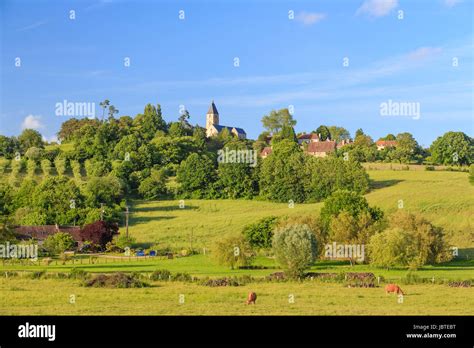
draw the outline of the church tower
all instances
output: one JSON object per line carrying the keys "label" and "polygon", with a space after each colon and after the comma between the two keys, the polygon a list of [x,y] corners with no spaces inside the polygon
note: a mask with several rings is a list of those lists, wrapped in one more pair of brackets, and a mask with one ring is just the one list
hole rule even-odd
{"label": "church tower", "polygon": [[212,125],[219,125],[219,114],[216,107],[214,103],[214,101],[212,101],[208,111],[206,115],[206,129],[210,129]]}

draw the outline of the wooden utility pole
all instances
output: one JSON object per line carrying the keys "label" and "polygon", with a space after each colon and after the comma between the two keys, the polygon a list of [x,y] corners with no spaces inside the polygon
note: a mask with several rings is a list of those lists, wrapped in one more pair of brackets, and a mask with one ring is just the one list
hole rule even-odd
{"label": "wooden utility pole", "polygon": [[125,223],[126,225],[126,235],[128,241],[129,232],[128,228],[129,224],[129,207],[127,204],[126,209],[126,213],[125,211],[126,219]]}
{"label": "wooden utility pole", "polygon": [[104,203],[101,203],[101,216],[100,220],[103,221],[104,208],[102,207],[104,207]]}

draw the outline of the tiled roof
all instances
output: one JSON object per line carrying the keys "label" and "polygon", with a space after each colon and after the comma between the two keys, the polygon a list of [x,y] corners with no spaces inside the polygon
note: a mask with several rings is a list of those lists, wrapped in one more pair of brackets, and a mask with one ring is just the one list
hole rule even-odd
{"label": "tiled roof", "polygon": [[46,225],[41,226],[20,226],[14,227],[14,231],[19,239],[29,239],[34,238],[38,240],[44,240],[50,235],[54,234],[58,232],[63,232],[71,234],[74,240],[80,241],[80,234],[81,228],[77,226],[66,226]]}
{"label": "tiled roof", "polygon": [[309,143],[306,151],[310,153],[332,152],[335,151],[336,146],[336,142],[334,141],[322,141],[318,142],[313,142]]}
{"label": "tiled roof", "polygon": [[297,138],[302,140],[309,139],[319,139],[319,138],[318,134],[314,133],[311,133],[307,134],[302,134],[297,137]]}
{"label": "tiled roof", "polygon": [[236,129],[237,133],[240,134],[246,134],[246,133],[242,128],[232,127],[220,125],[214,125],[216,124],[212,125],[217,129],[218,132],[220,132],[224,129],[228,129],[230,133],[234,129]]}
{"label": "tiled roof", "polygon": [[398,142],[394,140],[380,140],[376,142],[376,145],[379,146],[392,147],[396,147],[398,144]]}

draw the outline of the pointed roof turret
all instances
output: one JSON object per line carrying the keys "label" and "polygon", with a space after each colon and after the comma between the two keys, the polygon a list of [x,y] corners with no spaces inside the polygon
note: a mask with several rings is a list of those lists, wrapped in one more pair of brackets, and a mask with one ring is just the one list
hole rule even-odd
{"label": "pointed roof turret", "polygon": [[215,105],[214,100],[212,100],[211,104],[207,113],[208,114],[217,114],[217,115],[219,114]]}

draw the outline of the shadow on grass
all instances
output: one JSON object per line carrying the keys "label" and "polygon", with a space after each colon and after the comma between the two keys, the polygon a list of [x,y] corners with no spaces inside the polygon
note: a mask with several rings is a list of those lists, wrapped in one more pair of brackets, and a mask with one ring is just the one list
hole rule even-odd
{"label": "shadow on grass", "polygon": [[176,205],[168,206],[152,206],[138,207],[134,207],[133,212],[152,212],[169,211],[173,211],[180,210],[178,211],[195,210],[200,208],[198,206],[188,205],[185,204],[184,208],[180,208],[179,206],[179,202],[176,202]]}
{"label": "shadow on grass", "polygon": [[169,220],[172,219],[176,218],[176,216],[152,216],[148,217],[133,217],[131,220],[131,225],[145,224],[151,221]]}
{"label": "shadow on grass", "polygon": [[376,180],[370,180],[370,185],[369,185],[371,190],[376,189],[374,190],[388,187],[393,186],[399,183],[405,181],[403,180],[396,179],[393,179],[389,180],[380,180],[374,181]]}

